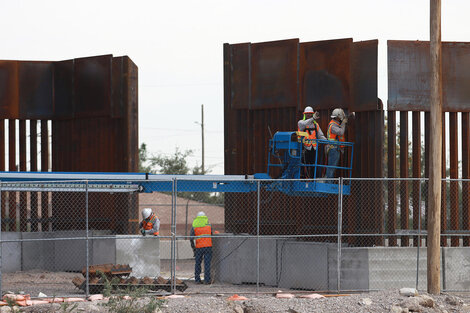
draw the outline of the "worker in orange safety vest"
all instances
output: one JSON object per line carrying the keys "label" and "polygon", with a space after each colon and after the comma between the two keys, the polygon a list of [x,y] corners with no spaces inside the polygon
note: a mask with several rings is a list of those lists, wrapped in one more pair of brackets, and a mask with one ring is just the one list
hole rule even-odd
{"label": "worker in orange safety vest", "polygon": [[[307,164],[314,164],[317,145],[315,139],[320,139],[327,140],[323,133],[319,125],[316,121],[320,116],[318,112],[314,112],[313,108],[311,106],[307,106],[304,110],[303,115],[303,119],[298,121],[298,132],[308,132],[308,140],[302,139],[303,146],[302,163]],[[305,177],[310,178],[314,177],[314,167],[306,167],[307,169]],[[322,164],[323,156],[323,151],[319,150],[318,157],[318,164]],[[320,177],[320,172],[321,168],[317,168],[317,178]]]}
{"label": "worker in orange safety vest", "polygon": [[204,212],[199,212],[196,217],[193,221],[191,230],[190,235],[190,241],[193,251],[195,259],[195,282],[198,284],[202,283],[200,276],[201,272],[201,263],[204,258],[204,284],[210,284],[211,280],[211,273],[212,245],[212,228],[208,221],[208,218]]}
{"label": "worker in orange safety vest", "polygon": [[[333,110],[331,117],[332,119],[328,126],[327,135],[327,139],[331,141],[345,142],[345,132],[348,119],[343,110],[339,108]],[[328,159],[327,166],[338,166],[340,157],[340,155],[344,153],[344,146],[340,145],[326,145],[325,149]],[[334,178],[336,168],[327,167],[325,178]],[[354,116],[354,111],[351,115]]]}
{"label": "worker in orange safety vest", "polygon": [[156,215],[157,214],[153,213],[151,208],[144,208],[142,211],[142,215],[143,219],[140,223],[140,230],[142,235],[145,236],[148,234],[151,234],[157,236],[159,235],[160,221]]}

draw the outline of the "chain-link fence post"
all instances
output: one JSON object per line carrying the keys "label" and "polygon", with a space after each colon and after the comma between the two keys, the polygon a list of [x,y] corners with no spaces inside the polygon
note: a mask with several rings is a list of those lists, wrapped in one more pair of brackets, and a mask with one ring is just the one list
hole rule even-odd
{"label": "chain-link fence post", "polygon": [[170,271],[171,291],[172,295],[176,293],[176,201],[177,183],[176,178],[173,178],[172,183],[172,195],[171,224],[170,230],[171,236],[171,243],[170,247],[171,251],[170,264]]}
{"label": "chain-link fence post", "polygon": [[89,197],[88,190],[88,181],[86,181],[85,186],[85,194],[86,222],[86,297],[90,296],[89,295],[89,203],[88,199],[89,201],[88,195]]}
{"label": "chain-link fence post", "polygon": [[257,278],[256,282],[257,288],[257,294],[259,291],[259,284],[260,278],[259,280],[260,272],[260,181],[258,181],[257,184]]}
{"label": "chain-link fence post", "polygon": [[339,293],[341,289],[340,278],[341,280],[341,246],[342,240],[341,236],[342,232],[342,212],[343,182],[343,178],[339,176],[338,181],[338,237],[337,258],[337,293]]}

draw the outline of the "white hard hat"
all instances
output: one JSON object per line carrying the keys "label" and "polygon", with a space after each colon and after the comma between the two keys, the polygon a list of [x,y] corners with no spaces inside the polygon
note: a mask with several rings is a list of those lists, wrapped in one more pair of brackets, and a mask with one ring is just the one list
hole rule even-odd
{"label": "white hard hat", "polygon": [[202,211],[201,211],[197,214],[198,218],[200,216],[206,216],[206,214]]}
{"label": "white hard hat", "polygon": [[152,209],[150,208],[144,208],[142,211],[142,216],[145,220],[146,219],[152,214]]}
{"label": "white hard hat", "polygon": [[343,119],[345,118],[345,114],[343,110],[344,109],[336,108],[338,109],[334,109],[332,113],[331,118],[333,118],[337,117],[342,120]]}
{"label": "white hard hat", "polygon": [[307,106],[304,110],[303,114],[309,114],[307,113],[313,114],[314,112],[313,108],[311,106]]}

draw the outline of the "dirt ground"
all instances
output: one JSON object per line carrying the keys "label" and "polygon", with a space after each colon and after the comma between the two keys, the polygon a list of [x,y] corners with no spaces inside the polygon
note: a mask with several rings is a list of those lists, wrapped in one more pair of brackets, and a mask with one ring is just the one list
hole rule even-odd
{"label": "dirt ground", "polygon": [[[215,283],[208,285],[195,284],[193,279],[186,281],[188,286],[181,299],[167,299],[160,309],[162,313],[169,312],[173,313],[184,312],[202,312],[206,313],[227,312],[259,313],[264,312],[348,312],[409,312],[405,310],[396,311],[396,307],[402,305],[407,299],[399,294],[399,290],[393,290],[356,294],[350,294],[340,297],[329,297],[322,299],[304,299],[296,298],[300,295],[313,292],[302,291],[282,290],[278,288],[252,285],[239,285]],[[24,292],[34,298],[41,292],[49,296],[66,296],[85,297],[85,293],[75,287],[72,283],[73,277],[82,275],[79,273],[53,273],[41,271],[29,271],[4,274],[2,278],[2,289],[4,293],[8,291],[15,293]],[[433,307],[420,307],[420,312],[438,312],[442,313],[461,312],[470,312],[470,293],[456,293],[432,296],[435,303]],[[105,301],[79,303],[76,308],[68,312],[110,312]],[[59,304],[20,308],[24,312],[64,312],[64,307]],[[192,274],[192,263],[180,263],[177,268],[181,278],[189,278]],[[280,291],[293,294],[297,297],[292,299],[277,299],[274,295]],[[228,298],[234,294],[243,295],[249,300],[238,302],[229,301]],[[170,266],[162,261],[162,277]],[[165,292],[159,292],[151,297],[169,295]],[[149,297],[138,301],[149,302]],[[427,294],[423,292],[419,294]]]}

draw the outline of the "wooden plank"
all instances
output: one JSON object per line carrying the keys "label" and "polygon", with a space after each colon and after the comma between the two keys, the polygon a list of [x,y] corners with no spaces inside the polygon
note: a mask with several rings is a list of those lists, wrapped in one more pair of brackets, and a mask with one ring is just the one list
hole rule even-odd
{"label": "wooden plank", "polygon": [[[458,179],[458,135],[457,112],[450,112],[449,115],[450,146],[450,179]],[[456,181],[451,181],[450,184],[450,228],[453,230],[459,230],[459,197],[458,193],[459,189],[459,183]],[[451,245],[455,247],[455,246],[459,246],[459,237],[452,236],[451,241]]]}
{"label": "wooden plank", "polygon": [[[19,170],[25,172],[27,167],[26,164],[27,155],[26,150],[26,120],[22,119],[23,120],[19,120]],[[20,231],[25,232],[27,229],[27,196],[26,192],[19,192],[19,216],[20,220],[19,221]]]}
{"label": "wooden plank", "polygon": [[[470,113],[464,111],[462,114],[462,179],[470,179],[470,117]],[[470,185],[469,181],[463,181],[462,184],[462,230],[470,230]],[[464,247],[470,245],[470,237],[464,237],[463,242]]]}
{"label": "wooden plank", "polygon": [[[38,156],[37,143],[37,120],[30,120],[30,171],[35,172],[38,170],[38,161],[37,154]],[[31,231],[34,232],[38,231],[38,221],[37,223],[38,215],[38,192],[30,192],[30,219]]]}
{"label": "wooden plank", "polygon": [[[412,150],[413,178],[421,178],[421,125],[420,112],[412,112]],[[419,189],[420,181],[413,181],[413,185],[412,189],[413,194],[412,198],[413,210],[413,229],[416,230],[420,228],[419,222],[420,208],[420,200]],[[414,246],[418,246],[418,238],[414,236],[413,243],[414,241]]]}
{"label": "wooden plank", "polygon": [[[388,178],[396,178],[396,111],[388,111],[388,119],[387,123],[388,131],[387,148],[388,146],[388,162],[387,166],[388,170]],[[388,180],[388,217],[387,232],[390,234],[394,234],[395,232],[397,220],[396,211],[397,206],[396,189],[396,181],[392,180]],[[397,246],[397,237],[393,236],[389,238],[389,246]]]}
{"label": "wooden plank", "polygon": [[[400,178],[408,178],[408,168],[409,170],[408,161],[408,111],[401,111],[400,114]],[[406,231],[409,227],[409,205],[408,186],[408,182],[405,180],[400,182],[400,199],[401,229]],[[405,246],[405,247],[409,245],[409,240],[408,236],[401,236],[401,246]]]}
{"label": "wooden plank", "polygon": [[[8,119],[9,132],[8,136],[9,138],[9,146],[8,150],[9,158],[9,171],[17,171],[16,156],[16,119]],[[16,192],[9,192],[8,212],[9,222],[9,231],[16,231]]]}

